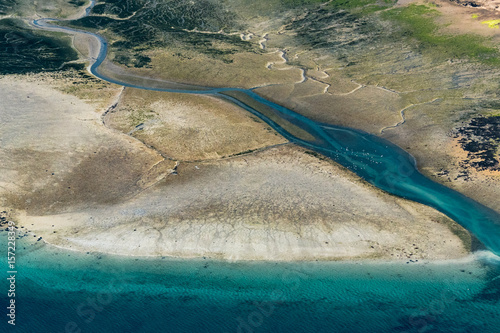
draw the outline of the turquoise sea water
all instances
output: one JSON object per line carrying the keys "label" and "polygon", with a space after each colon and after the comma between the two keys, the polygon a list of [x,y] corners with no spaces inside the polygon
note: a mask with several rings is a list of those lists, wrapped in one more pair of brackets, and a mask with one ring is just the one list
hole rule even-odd
{"label": "turquoise sea water", "polygon": [[[16,326],[14,331],[8,324],[5,315],[0,326],[0,332],[260,332],[497,332],[500,325],[500,262],[491,255],[474,260],[453,261],[446,263],[328,262],[283,263],[263,262],[239,262],[235,263],[204,260],[176,260],[165,258],[138,258],[79,253],[60,249],[34,241],[18,240],[18,271],[16,285]],[[2,249],[6,246],[6,232],[0,232]],[[7,304],[6,291],[2,292],[3,304]],[[8,285],[3,278],[2,289],[7,291]]]}

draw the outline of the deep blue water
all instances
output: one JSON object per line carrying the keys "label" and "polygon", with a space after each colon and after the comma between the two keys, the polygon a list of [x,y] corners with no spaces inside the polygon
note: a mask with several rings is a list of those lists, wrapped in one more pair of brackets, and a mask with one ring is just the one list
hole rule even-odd
{"label": "deep blue water", "polygon": [[[359,262],[307,263],[223,262],[203,260],[185,260],[134,258],[78,253],[41,245],[41,241],[32,245],[23,240],[18,251],[17,304],[16,332],[66,332],[66,328],[85,332],[317,332],[497,332],[500,325],[500,268],[498,258],[486,255],[483,259],[421,264]],[[0,325],[0,331],[10,331],[5,317]],[[8,289],[7,282],[2,282],[3,291]],[[0,232],[2,240],[6,238],[6,232]]]}

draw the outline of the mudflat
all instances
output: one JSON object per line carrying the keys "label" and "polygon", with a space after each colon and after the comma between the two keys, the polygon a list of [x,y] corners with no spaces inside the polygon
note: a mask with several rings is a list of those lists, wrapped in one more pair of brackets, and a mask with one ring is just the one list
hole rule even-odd
{"label": "mudflat", "polygon": [[[11,102],[2,114],[2,157],[4,161],[2,173],[2,206],[16,218],[24,229],[52,244],[70,249],[134,255],[150,255],[217,258],[247,260],[288,260],[381,258],[407,260],[456,258],[468,254],[471,242],[467,232],[443,215],[428,207],[393,197],[367,184],[336,164],[290,144],[275,146],[281,140],[269,142],[273,147],[230,157],[214,157],[205,161],[183,161],[164,158],[159,152],[123,131],[110,128],[102,120],[98,107],[64,93],[52,86],[17,76],[2,78],[0,91]],[[224,118],[228,123],[224,130],[231,131],[231,123],[253,127],[255,136],[275,138],[262,124],[242,115]],[[194,112],[181,113],[186,122],[176,121],[177,130],[182,132],[182,125],[189,129],[199,116]],[[248,150],[246,137],[239,137],[236,132],[234,149]],[[109,101],[120,112],[120,88],[114,88],[116,93]],[[206,112],[207,103],[222,103],[209,98],[199,103],[200,112]],[[217,130],[220,122],[206,122],[207,130]],[[186,144],[196,145],[198,137],[185,136]],[[169,107],[182,109],[183,105],[173,103]]]}

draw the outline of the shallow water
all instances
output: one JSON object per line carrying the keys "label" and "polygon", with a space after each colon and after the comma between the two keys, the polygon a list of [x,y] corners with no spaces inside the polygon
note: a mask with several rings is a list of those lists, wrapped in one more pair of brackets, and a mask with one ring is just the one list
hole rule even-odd
{"label": "shallow water", "polygon": [[[83,332],[497,332],[500,325],[500,262],[492,257],[440,263],[330,262],[281,263],[251,262],[227,262],[203,260],[179,260],[155,258],[138,258],[79,253],[60,249],[34,241],[18,240],[17,315],[16,332],[64,332],[73,325]],[[5,246],[6,232],[0,232],[1,248]],[[7,326],[5,318],[0,327]]]}

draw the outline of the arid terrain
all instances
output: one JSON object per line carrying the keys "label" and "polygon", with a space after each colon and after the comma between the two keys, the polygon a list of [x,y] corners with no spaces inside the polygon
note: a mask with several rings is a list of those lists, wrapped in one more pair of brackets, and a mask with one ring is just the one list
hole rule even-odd
{"label": "arid terrain", "polygon": [[[135,255],[204,256],[231,259],[295,260],[300,259],[394,258],[406,260],[455,258],[465,254],[472,243],[467,232],[442,215],[427,207],[392,197],[365,183],[333,162],[309,154],[304,149],[288,144],[251,116],[227,103],[207,97],[185,101],[169,94],[135,91],[122,93],[120,88],[111,86],[103,88],[121,95],[116,107],[102,119],[98,108],[78,98],[65,94],[46,77],[19,77],[1,79],[2,92],[9,105],[2,114],[2,159],[8,172],[2,176],[3,205],[11,209],[11,215],[33,234],[53,244],[83,251],[99,251]],[[130,108],[139,111],[151,106],[153,115],[145,121],[130,113]],[[142,120],[144,128],[130,134],[130,128]],[[202,131],[195,129],[202,113],[205,125]],[[261,142],[250,140],[246,136],[249,131]],[[114,130],[107,124],[117,124],[123,131]],[[228,137],[232,138],[230,145],[224,144]],[[177,151],[180,144],[186,148]]]}

